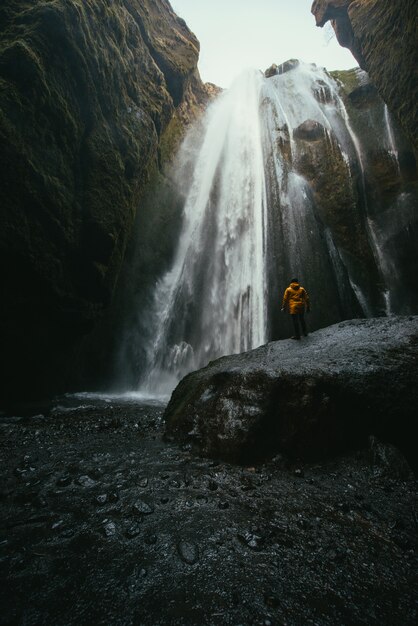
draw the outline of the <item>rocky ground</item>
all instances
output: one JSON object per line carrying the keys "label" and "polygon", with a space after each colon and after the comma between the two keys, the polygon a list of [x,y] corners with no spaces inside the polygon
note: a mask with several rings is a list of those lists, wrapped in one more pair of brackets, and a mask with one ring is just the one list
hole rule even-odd
{"label": "rocky ground", "polygon": [[0,624],[43,625],[105,624],[110,625],[320,625],[376,624],[389,626],[415,624],[417,616],[417,484],[397,450],[373,440],[365,448],[324,463],[302,464],[279,457],[254,467],[241,467],[193,456],[189,447],[163,442],[163,406],[132,401],[94,401],[72,410],[64,398],[56,408],[36,407],[26,412],[5,412],[0,416],[2,466],[0,551],[1,585]]}

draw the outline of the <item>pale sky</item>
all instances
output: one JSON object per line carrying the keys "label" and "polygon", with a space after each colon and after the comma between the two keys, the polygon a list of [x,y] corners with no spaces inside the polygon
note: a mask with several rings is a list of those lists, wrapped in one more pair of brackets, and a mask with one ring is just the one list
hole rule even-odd
{"label": "pale sky", "polygon": [[226,89],[235,77],[248,67],[264,70],[274,63],[279,64],[291,58],[296,58],[309,63],[313,62],[330,70],[356,68],[357,63],[349,50],[339,46],[332,29],[329,25],[322,29],[316,27],[314,18],[310,11],[312,0],[169,0],[176,13],[185,20],[189,27],[196,35],[201,45],[199,68],[203,81],[212,82]]}

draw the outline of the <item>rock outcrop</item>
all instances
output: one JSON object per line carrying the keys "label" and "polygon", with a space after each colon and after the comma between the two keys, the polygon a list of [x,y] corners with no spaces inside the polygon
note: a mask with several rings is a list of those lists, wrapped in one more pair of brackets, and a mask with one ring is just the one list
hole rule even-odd
{"label": "rock outcrop", "polygon": [[251,352],[219,359],[204,368],[185,377],[174,391],[165,413],[167,437],[195,444],[203,455],[239,462],[259,460],[280,453],[305,459],[317,459],[334,454],[358,442],[367,435],[375,434],[401,447],[412,461],[415,453],[412,436],[416,423],[418,356],[418,316],[346,321],[313,333],[301,341],[284,340],[267,344]]}
{"label": "rock outcrop", "polygon": [[272,64],[269,68],[265,70],[264,74],[265,74],[266,78],[269,78],[273,76],[278,75],[284,74],[294,69],[300,65],[300,61],[297,59],[290,59],[285,62],[278,65]]}
{"label": "rock outcrop", "polygon": [[[331,72],[332,77],[340,84],[340,93],[350,121],[350,126],[357,139],[358,150],[361,156],[360,171],[359,201],[367,218],[367,222],[356,242],[364,250],[360,240],[368,233],[373,232],[373,237],[381,256],[381,266],[387,284],[392,293],[392,303],[396,303],[394,312],[405,314],[418,311],[418,258],[414,251],[418,237],[418,217],[416,209],[418,198],[418,172],[413,147],[381,98],[365,72],[357,68],[352,70]],[[349,213],[339,212],[334,217],[342,225]],[[331,215],[332,210],[329,195],[321,196]],[[337,177],[326,177],[327,185],[337,184]],[[346,230],[339,233],[348,241],[349,234]],[[411,297],[405,298],[405,290]],[[316,178],[313,186],[319,185]],[[338,164],[335,158],[334,167]],[[323,166],[318,171],[325,170]]]}
{"label": "rock outcrop", "polygon": [[418,56],[416,36],[417,5],[415,0],[403,0],[396,2],[389,0],[315,0],[312,6],[312,12],[316,19],[317,26],[323,27],[330,19],[338,40],[341,45],[350,49],[362,69],[366,70],[383,99],[397,117],[414,146],[416,155],[418,151],[418,114],[416,104],[418,97],[418,80],[417,76]]}
{"label": "rock outcrop", "polygon": [[[151,169],[168,158],[181,133],[179,126],[208,96],[196,70],[199,44],[184,22],[176,16],[167,0],[125,0],[121,2],[62,0],[38,3],[5,0],[0,8],[0,136],[2,145],[0,167],[2,178],[0,202],[2,215],[0,235],[1,292],[2,306],[0,318],[2,357],[10,374],[3,381],[5,389],[20,388],[24,379],[35,387],[42,383],[40,374],[51,360],[51,379],[57,370],[56,355],[65,353],[83,334],[95,326],[112,299],[137,209]],[[178,116],[174,134],[172,119]]]}

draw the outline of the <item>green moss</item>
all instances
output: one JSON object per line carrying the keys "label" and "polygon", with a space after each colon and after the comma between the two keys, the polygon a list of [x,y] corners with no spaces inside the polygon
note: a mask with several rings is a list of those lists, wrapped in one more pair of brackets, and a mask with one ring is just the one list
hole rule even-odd
{"label": "green moss", "polygon": [[360,85],[358,68],[353,68],[349,70],[341,70],[331,71],[330,74],[334,79],[339,82],[342,90],[345,95],[347,95],[353,91]]}
{"label": "green moss", "polygon": [[184,123],[180,118],[175,112],[170,122],[162,136],[160,144],[160,161],[163,166],[170,161],[177,150],[182,139],[185,133],[185,127]]}

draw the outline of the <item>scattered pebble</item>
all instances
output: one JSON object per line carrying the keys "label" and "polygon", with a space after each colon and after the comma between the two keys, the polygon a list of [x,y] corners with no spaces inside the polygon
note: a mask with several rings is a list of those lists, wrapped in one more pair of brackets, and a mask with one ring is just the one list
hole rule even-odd
{"label": "scattered pebble", "polygon": [[82,475],[84,476],[80,476],[77,480],[77,483],[81,486],[88,488],[94,487],[96,485],[96,481],[95,481],[87,475]]}
{"label": "scattered pebble", "polygon": [[177,546],[178,552],[182,560],[187,564],[191,565],[196,563],[199,557],[197,547],[193,544],[185,541],[181,541]]}
{"label": "scattered pebble", "polygon": [[112,521],[107,521],[107,519],[104,523],[103,529],[104,529],[105,536],[110,537],[115,535],[116,533],[116,524]]}
{"label": "scattered pebble", "polygon": [[154,510],[152,506],[151,506],[146,502],[140,499],[139,499],[134,503],[133,508],[134,512],[144,515],[148,515],[152,513],[153,513]]}

